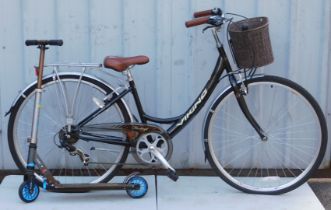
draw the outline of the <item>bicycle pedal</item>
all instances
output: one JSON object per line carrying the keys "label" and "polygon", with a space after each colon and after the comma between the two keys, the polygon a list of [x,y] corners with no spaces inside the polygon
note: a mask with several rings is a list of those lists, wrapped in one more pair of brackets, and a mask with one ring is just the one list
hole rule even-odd
{"label": "bicycle pedal", "polygon": [[176,182],[178,179],[179,178],[175,171],[174,171],[170,169],[168,169],[167,172],[167,176],[172,180]]}

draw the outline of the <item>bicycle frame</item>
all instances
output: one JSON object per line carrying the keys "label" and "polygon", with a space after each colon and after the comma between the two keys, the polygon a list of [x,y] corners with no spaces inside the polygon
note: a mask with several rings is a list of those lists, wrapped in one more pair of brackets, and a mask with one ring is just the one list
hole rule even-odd
{"label": "bicycle frame", "polygon": [[[145,113],[138,94],[135,83],[131,76],[129,76],[129,86],[127,89],[118,94],[118,96],[112,98],[112,99],[104,101],[105,105],[101,108],[99,108],[92,113],[77,124],[80,128],[85,125],[114,104],[129,93],[132,93],[139,115],[141,122],[146,123],[149,121],[162,124],[172,124],[167,130],[170,137],[173,137],[180,132],[201,109],[205,104],[214,90],[218,83],[220,77],[224,71],[230,72],[232,71],[227,59],[223,46],[221,46],[218,50],[220,54],[213,72],[210,78],[199,95],[193,103],[185,113],[180,115],[176,117],[168,118],[160,118],[151,116]],[[128,72],[129,75],[131,74]]]}
{"label": "bicycle frame", "polygon": [[[98,109],[92,113],[80,122],[78,124],[79,128],[85,125],[125,96],[129,93],[132,93],[139,115],[140,119],[142,123],[147,123],[148,121],[163,124],[172,124],[167,130],[168,135],[172,138],[178,134],[196,115],[206,103],[215,89],[220,80],[221,75],[226,71],[229,75],[230,84],[234,87],[239,105],[247,119],[252,125],[259,134],[261,138],[265,138],[264,131],[260,127],[248,110],[245,100],[240,93],[240,88],[237,84],[237,80],[233,74],[231,74],[232,70],[231,66],[228,60],[225,50],[218,37],[215,29],[213,32],[219,54],[216,64],[212,73],[209,79],[200,93],[191,106],[187,109],[185,113],[180,115],[176,117],[168,118],[160,118],[151,116],[145,113],[138,94],[135,83],[133,79],[129,70],[127,72],[129,80],[129,87],[125,90],[120,93],[116,96],[109,100],[108,99],[104,101],[104,106]],[[111,144],[125,144],[117,141],[106,140]]]}

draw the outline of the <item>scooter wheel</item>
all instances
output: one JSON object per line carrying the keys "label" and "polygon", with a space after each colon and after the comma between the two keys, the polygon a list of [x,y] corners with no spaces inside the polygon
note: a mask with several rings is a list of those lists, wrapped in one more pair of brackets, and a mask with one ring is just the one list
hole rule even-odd
{"label": "scooter wheel", "polygon": [[21,200],[27,203],[34,202],[32,201],[36,200],[39,194],[39,186],[34,182],[29,181],[25,181],[20,185],[19,190],[19,196]]}
{"label": "scooter wheel", "polygon": [[139,198],[144,197],[148,190],[148,185],[146,180],[142,177],[138,176],[132,176],[127,182],[127,184],[139,185],[139,189],[127,189],[126,191],[129,196],[133,198]]}

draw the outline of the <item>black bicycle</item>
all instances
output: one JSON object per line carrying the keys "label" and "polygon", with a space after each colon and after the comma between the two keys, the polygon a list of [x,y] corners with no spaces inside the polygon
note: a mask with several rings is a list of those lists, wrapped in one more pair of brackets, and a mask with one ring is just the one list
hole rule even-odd
{"label": "black bicycle", "polygon": [[[221,27],[233,19],[224,16],[219,8],[195,13],[196,18],[186,23],[187,28],[207,23],[215,39],[219,55],[213,72],[197,98],[184,114],[174,117],[163,119],[151,116],[144,112],[131,72],[132,66],[146,64],[149,60],[147,56],[124,57],[105,57],[104,67],[123,73],[126,77],[128,83],[116,88],[99,78],[89,75],[87,71],[101,66],[92,64],[68,65],[83,68],[81,72],[61,72],[57,70],[62,64],[44,65],[45,51],[49,45],[63,45],[61,40],[28,40],[25,45],[37,45],[41,52],[39,65],[36,69],[39,79],[22,91],[9,111],[8,138],[10,150],[17,166],[25,173],[25,180],[20,189],[21,198],[27,202],[33,201],[39,193],[39,185],[51,191],[86,191],[92,189],[129,189],[131,197],[141,197],[147,192],[147,182],[137,176],[124,184],[107,187],[106,183],[114,177],[122,166],[126,164],[129,153],[138,161],[137,165],[145,165],[165,168],[169,177],[174,180],[178,178],[175,170],[168,162],[173,150],[172,140],[194,117],[206,103],[218,84],[223,80],[228,80],[230,85],[218,94],[207,112],[203,128],[203,140],[206,157],[214,170],[223,180],[232,186],[247,193],[268,194],[279,194],[288,192],[303,184],[318,167],[324,155],[327,143],[327,128],[324,116],[317,102],[304,88],[293,82],[284,78],[256,73],[256,65],[249,68],[232,69],[224,48],[217,34]],[[130,92],[133,96],[139,116],[134,117],[124,99]],[[49,75],[43,76],[44,67],[53,67],[53,71]],[[241,31],[250,31],[250,25],[243,25]],[[169,124],[168,129],[164,129],[158,124]],[[232,39],[231,46],[237,44]]]}

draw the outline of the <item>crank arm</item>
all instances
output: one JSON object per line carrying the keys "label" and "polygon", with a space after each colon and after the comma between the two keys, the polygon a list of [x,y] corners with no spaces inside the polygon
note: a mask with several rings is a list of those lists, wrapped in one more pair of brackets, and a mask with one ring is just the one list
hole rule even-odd
{"label": "crank arm", "polygon": [[176,171],[168,162],[164,157],[157,149],[158,148],[153,147],[149,147],[149,151],[159,160],[164,167],[166,170],[167,168],[167,173],[168,177],[174,181],[177,181],[178,179],[178,175],[177,177]]}

